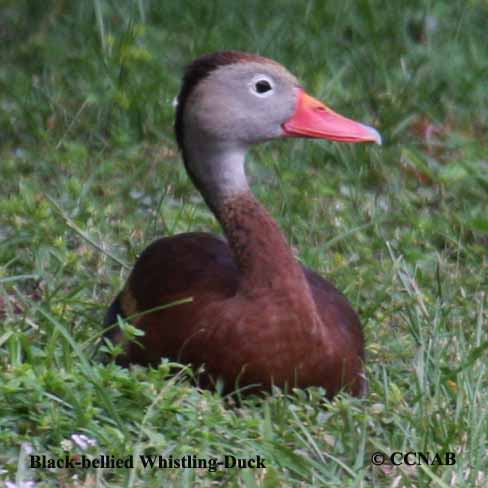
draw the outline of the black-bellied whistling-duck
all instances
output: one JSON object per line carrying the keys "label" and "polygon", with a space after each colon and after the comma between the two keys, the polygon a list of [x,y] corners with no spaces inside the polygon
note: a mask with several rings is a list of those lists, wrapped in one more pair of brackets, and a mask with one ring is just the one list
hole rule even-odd
{"label": "black-bellied whistling-duck", "polygon": [[[125,353],[117,359],[120,364],[157,364],[162,357],[196,366],[205,365],[204,386],[211,386],[214,379],[222,378],[225,392],[238,388],[269,389],[271,385],[294,387],[323,386],[331,397],[343,387],[356,396],[363,391],[366,383],[363,374],[363,336],[358,317],[344,296],[315,272],[299,264],[277,224],[252,194],[244,170],[246,152],[251,145],[272,139],[293,136],[310,137],[350,142],[381,142],[376,130],[341,116],[307,94],[294,76],[278,63],[260,56],[230,51],[206,55],[193,62],[186,70],[178,100],[175,126],[176,136],[187,172],[223,228],[227,241],[207,233],[188,233],[162,238],[151,244],[140,256],[125,286],[108,311],[106,325],[115,324],[117,315],[128,318],[146,334],[125,346]],[[194,301],[151,312],[143,312],[189,297]],[[107,335],[115,342],[121,341],[121,331],[115,328]]]}

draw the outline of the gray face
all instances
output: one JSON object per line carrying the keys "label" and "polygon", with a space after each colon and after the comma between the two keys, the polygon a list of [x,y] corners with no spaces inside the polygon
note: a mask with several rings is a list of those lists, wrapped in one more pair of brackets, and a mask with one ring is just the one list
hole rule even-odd
{"label": "gray face", "polygon": [[186,142],[191,144],[192,140],[207,140],[211,145],[244,146],[284,136],[282,124],[289,120],[296,109],[298,80],[283,67],[275,63],[241,62],[218,68],[196,86],[185,105],[184,126]]}

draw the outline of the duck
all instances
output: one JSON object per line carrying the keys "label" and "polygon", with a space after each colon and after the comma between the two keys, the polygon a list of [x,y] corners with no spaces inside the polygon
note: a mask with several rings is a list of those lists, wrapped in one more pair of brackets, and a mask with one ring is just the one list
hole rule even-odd
{"label": "duck", "polygon": [[[297,137],[356,143],[363,142],[382,143],[378,130],[340,115],[307,93],[297,78],[278,62],[263,56],[236,51],[220,51],[199,57],[186,67],[177,101],[174,129],[177,142],[187,174],[220,224],[225,238],[202,232],[190,232],[160,238],[148,246],[138,258],[124,286],[109,308],[105,320],[106,339],[121,346],[122,353],[114,360],[122,367],[133,365],[156,366],[164,359],[191,366],[198,374],[198,386],[230,394],[236,391],[253,393],[271,391],[276,387],[288,390],[322,387],[329,399],[341,391],[361,397],[366,391],[364,336],[358,316],[346,298],[328,281],[298,261],[278,224],[252,193],[245,171],[246,154],[250,147],[270,140]],[[118,318],[126,320],[144,333],[135,341],[126,341]]]}

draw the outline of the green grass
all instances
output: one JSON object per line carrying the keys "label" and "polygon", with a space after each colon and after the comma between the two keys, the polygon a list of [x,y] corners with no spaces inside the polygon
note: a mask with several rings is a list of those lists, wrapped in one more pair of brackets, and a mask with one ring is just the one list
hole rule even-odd
{"label": "green grass", "polygon": [[[0,453],[0,482],[36,480],[40,486],[177,486],[484,487],[488,482],[488,319],[488,176],[487,3],[481,0],[394,3],[373,0],[257,2],[123,1],[50,2],[4,2],[0,22]],[[360,400],[343,395],[327,403],[319,390],[247,400],[233,409],[219,395],[194,389],[190,372],[164,362],[156,369],[126,369],[98,363],[96,352],[104,309],[121,286],[138,253],[157,236],[192,230],[220,231],[185,174],[172,134],[173,102],[184,65],[203,52],[230,48],[262,53],[283,62],[302,79],[306,89],[338,111],[379,128],[385,140],[382,148],[309,141],[280,141],[252,150],[247,167],[255,192],[280,223],[303,262],[330,277],[360,311],[367,339],[370,396]],[[65,441],[80,432],[97,441],[86,453],[122,456],[141,453],[173,455],[265,457],[267,470],[92,470],[32,470],[24,464],[30,445],[36,454],[59,456],[84,452]],[[374,467],[369,459],[374,451],[457,452],[455,466]]]}

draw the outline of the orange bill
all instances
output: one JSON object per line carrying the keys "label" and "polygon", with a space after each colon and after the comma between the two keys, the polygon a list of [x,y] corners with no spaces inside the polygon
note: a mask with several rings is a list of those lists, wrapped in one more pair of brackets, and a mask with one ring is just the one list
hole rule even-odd
{"label": "orange bill", "polygon": [[316,99],[307,94],[303,89],[299,89],[297,105],[294,115],[285,123],[282,126],[286,134],[290,136],[320,138],[336,141],[347,142],[373,142],[380,145],[382,141],[379,132],[375,129],[345,117],[335,112]]}

